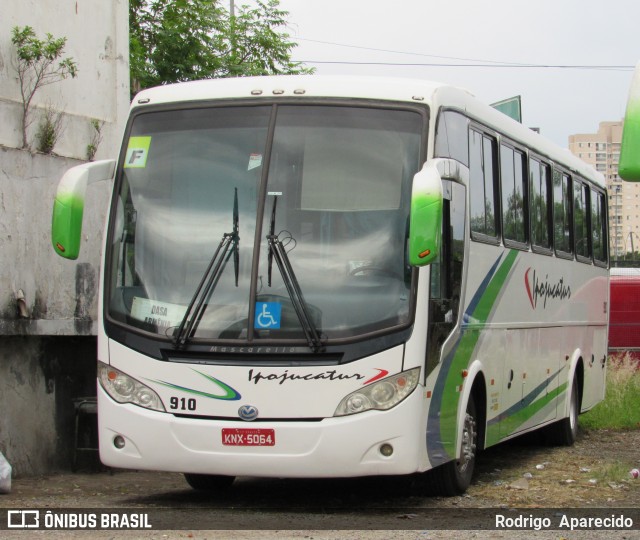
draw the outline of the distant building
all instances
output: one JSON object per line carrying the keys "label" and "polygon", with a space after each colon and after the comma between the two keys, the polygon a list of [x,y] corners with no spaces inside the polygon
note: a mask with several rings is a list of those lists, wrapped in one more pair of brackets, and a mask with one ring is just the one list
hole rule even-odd
{"label": "distant building", "polygon": [[640,251],[640,184],[623,181],[618,175],[618,167],[623,126],[623,120],[601,122],[597,133],[589,134],[577,134],[569,136],[569,150],[575,155],[591,165],[605,176],[609,199],[610,247],[611,259],[615,260],[626,253]]}

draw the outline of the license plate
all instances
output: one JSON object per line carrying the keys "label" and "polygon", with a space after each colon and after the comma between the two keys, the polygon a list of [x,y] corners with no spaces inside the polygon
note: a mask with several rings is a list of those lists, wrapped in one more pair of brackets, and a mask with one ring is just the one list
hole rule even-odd
{"label": "license plate", "polygon": [[275,446],[275,430],[271,429],[249,428],[224,428],[222,431],[222,444],[228,446]]}

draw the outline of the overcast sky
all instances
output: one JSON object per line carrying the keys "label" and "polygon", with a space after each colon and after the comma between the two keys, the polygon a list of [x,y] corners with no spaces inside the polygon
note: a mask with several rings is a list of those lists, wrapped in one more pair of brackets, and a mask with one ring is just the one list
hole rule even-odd
{"label": "overcast sky", "polygon": [[[292,55],[295,60],[306,61],[320,74],[344,74],[413,77],[450,83],[466,88],[487,104],[517,95],[522,95],[523,123],[530,127],[539,127],[544,135],[565,148],[571,133],[596,133],[600,121],[621,119],[624,115],[633,69],[612,67],[599,69],[503,67],[507,64],[562,66],[635,66],[640,59],[640,0],[348,0],[280,0],[280,7],[289,12],[289,33],[299,44]],[[464,64],[464,67],[445,67],[432,64]]]}

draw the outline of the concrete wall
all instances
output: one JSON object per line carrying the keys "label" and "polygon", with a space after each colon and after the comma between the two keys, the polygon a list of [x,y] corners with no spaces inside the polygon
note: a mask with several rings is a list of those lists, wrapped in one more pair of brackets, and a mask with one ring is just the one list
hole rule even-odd
{"label": "concrete wall", "polygon": [[[73,398],[95,394],[95,337],[3,337],[0,343],[0,412],[0,448],[11,464],[14,477],[46,473],[62,469],[69,469],[73,461],[75,414]],[[90,463],[88,458],[96,459],[95,455],[79,453],[78,465],[86,468]],[[86,418],[80,429],[81,440],[87,440],[88,431]]]}
{"label": "concrete wall", "polygon": [[[57,183],[65,170],[84,161],[92,133],[91,118],[104,122],[103,137],[95,159],[116,157],[129,106],[128,37],[128,4],[126,0],[6,0],[0,19],[0,191],[0,374],[0,450],[13,466],[14,476],[44,473],[71,466],[74,442],[74,398],[95,394],[97,295],[104,223],[111,185],[91,185],[87,191],[82,246],[79,260],[72,262],[56,257],[50,244],[51,209]],[[64,55],[73,57],[78,67],[78,76],[41,88],[34,100],[35,120],[29,132],[30,144],[37,129],[40,113],[46,105],[63,112],[63,130],[52,156],[22,149],[20,113],[21,100],[11,41],[11,28],[32,26],[38,37],[43,38],[47,32],[68,39]]]}
{"label": "concrete wall", "polygon": [[[87,190],[87,203],[84,216],[83,241],[79,258],[75,263],[61,258],[53,252],[50,238],[52,205],[58,180],[67,169],[82,162],[76,160],[46,156],[0,146],[0,254],[0,336],[15,335],[96,335],[95,321],[97,316],[97,295],[103,230],[111,186],[108,182],[91,185]],[[22,315],[18,301],[19,296],[24,296]]]}
{"label": "concrete wall", "polygon": [[63,133],[54,149],[55,153],[64,156],[85,159],[92,131],[90,119],[104,121],[104,139],[99,147],[96,159],[111,157],[118,147],[129,103],[128,46],[128,1],[121,0],[5,0],[0,19],[0,117],[4,120],[0,124],[0,146],[22,147],[20,114],[22,102],[15,64],[15,51],[11,41],[12,27],[31,26],[40,40],[48,32],[56,38],[67,37],[63,57],[72,57],[78,66],[77,78],[69,78],[43,87],[36,93],[33,104],[35,120],[29,132],[29,140],[32,141],[37,130],[41,111],[48,105],[64,113]]}

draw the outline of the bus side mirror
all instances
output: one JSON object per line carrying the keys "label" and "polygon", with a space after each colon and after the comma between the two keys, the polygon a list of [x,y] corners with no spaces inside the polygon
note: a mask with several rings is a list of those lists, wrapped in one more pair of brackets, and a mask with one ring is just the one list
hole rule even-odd
{"label": "bus side mirror", "polygon": [[640,62],[636,67],[629,94],[624,122],[623,133],[621,147],[618,170],[620,177],[627,181],[640,181]]}
{"label": "bus side mirror", "polygon": [[54,250],[58,255],[68,259],[77,259],[80,249],[83,216],[86,188],[88,184],[111,179],[115,169],[115,160],[104,160],[84,164],[72,168],[67,171],[59,182],[53,208],[51,237]]}
{"label": "bus side mirror", "polygon": [[436,162],[432,161],[425,164],[421,171],[414,175],[411,199],[409,238],[409,263],[413,266],[424,266],[430,264],[438,259],[440,250],[442,230],[443,194],[441,176]]}

